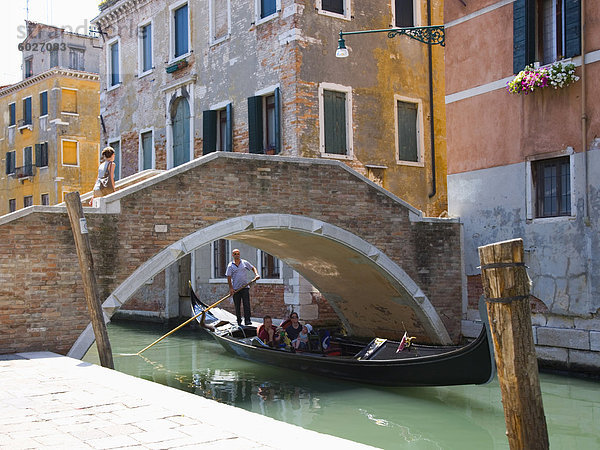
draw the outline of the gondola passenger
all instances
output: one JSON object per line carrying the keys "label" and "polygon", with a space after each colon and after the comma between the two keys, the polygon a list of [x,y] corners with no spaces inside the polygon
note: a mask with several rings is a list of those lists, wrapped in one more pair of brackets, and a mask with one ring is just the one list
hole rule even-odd
{"label": "gondola passenger", "polygon": [[266,314],[263,319],[263,326],[259,327],[258,336],[263,342],[271,347],[279,347],[280,334],[276,332],[276,327],[272,323],[272,318]]}
{"label": "gondola passenger", "polygon": [[297,350],[305,351],[309,349],[309,334],[312,330],[312,326],[309,324],[305,324],[302,328],[300,333],[296,339],[292,341],[292,345],[296,351]]}
{"label": "gondola passenger", "polygon": [[298,319],[298,315],[296,312],[292,312],[290,316],[290,320],[291,324],[285,328],[286,333],[290,340],[292,341],[296,339],[302,330],[302,325],[299,324]]}

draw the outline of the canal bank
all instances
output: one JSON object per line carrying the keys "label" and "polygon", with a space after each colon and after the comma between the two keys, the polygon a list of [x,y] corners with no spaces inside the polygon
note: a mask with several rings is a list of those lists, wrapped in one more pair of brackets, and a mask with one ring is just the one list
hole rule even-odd
{"label": "canal bank", "polygon": [[124,447],[157,449],[172,448],[282,448],[291,449],[324,448],[364,449],[374,448],[347,440],[308,430],[172,388],[49,352],[0,355],[0,377],[2,384],[0,391],[0,448],[94,448],[103,449]]}

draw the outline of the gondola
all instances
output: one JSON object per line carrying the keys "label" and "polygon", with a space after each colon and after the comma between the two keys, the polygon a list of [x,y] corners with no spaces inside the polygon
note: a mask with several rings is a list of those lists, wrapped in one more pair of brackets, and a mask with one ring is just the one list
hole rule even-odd
{"label": "gondola", "polygon": [[[222,309],[214,308],[197,317],[199,323],[225,350],[246,360],[336,378],[375,385],[403,387],[416,386],[444,386],[488,383],[495,377],[495,368],[485,305],[480,305],[480,311],[484,325],[478,338],[464,346],[436,346],[411,344],[398,351],[402,347],[399,341],[376,339],[366,344],[342,337],[325,336],[326,343],[316,333],[310,341],[316,343],[309,352],[292,352],[286,349],[269,347],[257,339],[257,326],[238,326],[234,315]],[[201,313],[207,307],[191,290],[192,311],[194,315]]]}

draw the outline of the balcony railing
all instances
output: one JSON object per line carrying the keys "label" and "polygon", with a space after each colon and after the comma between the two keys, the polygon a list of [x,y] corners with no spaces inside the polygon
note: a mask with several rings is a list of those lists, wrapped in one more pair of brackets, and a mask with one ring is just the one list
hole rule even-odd
{"label": "balcony railing", "polygon": [[15,170],[15,176],[17,179],[22,178],[31,177],[35,175],[36,167],[34,164],[23,165],[25,166],[16,167]]}

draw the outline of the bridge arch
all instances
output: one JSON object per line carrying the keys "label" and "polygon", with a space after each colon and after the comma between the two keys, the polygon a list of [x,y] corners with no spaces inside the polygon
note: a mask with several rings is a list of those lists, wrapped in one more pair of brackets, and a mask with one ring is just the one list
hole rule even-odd
{"label": "bridge arch", "polygon": [[[325,297],[337,313],[345,327],[351,334],[364,335],[374,334],[378,331],[390,335],[400,332],[407,319],[414,318],[409,324],[413,333],[418,329],[418,334],[425,334],[442,343],[450,343],[451,339],[441,319],[426,295],[401,267],[374,246],[352,233],[334,225],[309,217],[285,214],[257,214],[231,218],[218,222],[185,237],[167,247],[143,264],[116,288],[103,304],[103,308],[111,315],[150,279],[167,268],[185,255],[218,239],[234,239],[264,250],[284,261],[314,285]],[[93,333],[86,329],[68,354],[74,357],[81,357],[94,342]],[[362,303],[350,300],[361,296],[365,299]],[[394,320],[394,312],[401,313],[398,317],[402,319]],[[364,314],[364,309],[373,311],[369,314]]]}

